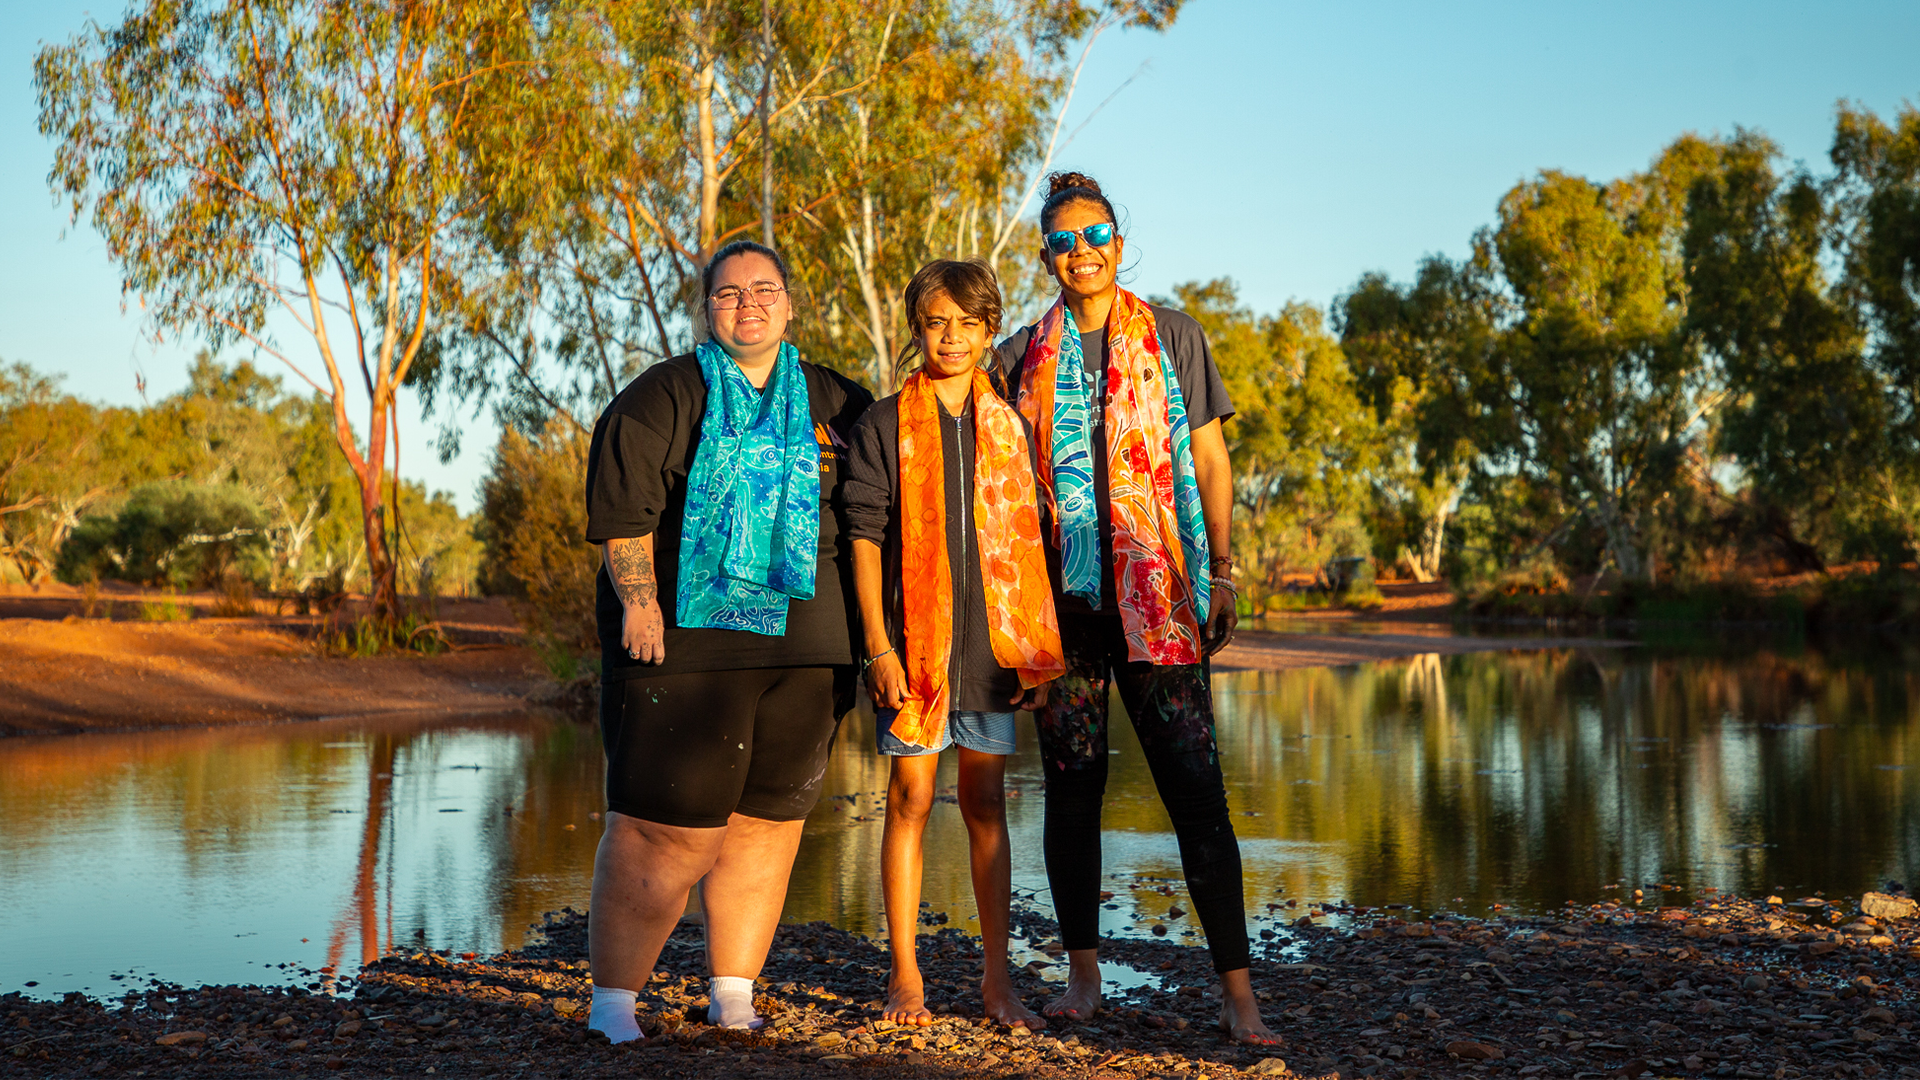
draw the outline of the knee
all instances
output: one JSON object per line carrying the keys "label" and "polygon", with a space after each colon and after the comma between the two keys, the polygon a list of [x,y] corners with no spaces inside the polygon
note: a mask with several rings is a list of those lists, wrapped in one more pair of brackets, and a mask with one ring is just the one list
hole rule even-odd
{"label": "knee", "polygon": [[601,851],[637,855],[708,851],[715,847],[725,835],[725,828],[693,828],[665,824],[612,811],[605,814],[604,830],[600,846]]}
{"label": "knee", "polygon": [[687,828],[668,825],[610,812],[606,816],[606,827],[595,855],[595,876],[619,879],[637,876],[673,881],[697,879],[714,861],[727,832],[724,828]]}
{"label": "knee", "polygon": [[1225,823],[1230,830],[1230,815],[1223,777],[1214,754],[1196,752],[1180,755],[1156,771],[1156,784],[1169,816],[1176,826]]}
{"label": "knee", "polygon": [[1057,783],[1051,776],[1045,794],[1046,817],[1049,824],[1057,822],[1078,824],[1091,823],[1097,828],[1101,815],[1104,799],[1104,785]]}
{"label": "knee", "polygon": [[912,824],[924,824],[930,815],[934,800],[933,786],[931,782],[907,781],[897,778],[888,787],[887,819]]}
{"label": "knee", "polygon": [[963,784],[958,791],[959,804],[963,817],[969,825],[1004,826],[1006,819],[1006,799],[1003,785],[999,783]]}

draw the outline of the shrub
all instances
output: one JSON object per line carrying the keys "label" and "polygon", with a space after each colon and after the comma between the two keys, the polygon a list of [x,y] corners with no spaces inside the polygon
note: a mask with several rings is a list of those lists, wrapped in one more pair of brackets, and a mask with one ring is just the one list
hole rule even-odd
{"label": "shrub", "polygon": [[80,522],[61,547],[55,574],[63,581],[73,585],[90,579],[111,578],[143,584],[186,588],[215,585],[231,575],[253,580],[267,574],[266,518],[255,500],[245,490],[233,485],[204,485],[172,481],[144,484],[134,489],[116,513],[89,515]]}
{"label": "shrub", "polygon": [[483,486],[480,532],[486,551],[480,575],[487,591],[512,597],[523,625],[555,674],[575,667],[561,657],[575,657],[596,648],[595,583],[600,563],[599,548],[586,543],[584,486],[588,436],[565,419],[555,417],[533,439],[513,428],[504,430]]}
{"label": "shrub", "polygon": [[450,649],[452,645],[439,625],[417,613],[407,613],[394,623],[389,624],[368,616],[362,616],[346,626],[321,635],[321,648],[324,653],[341,657],[366,658],[389,652],[410,652],[426,655],[437,655]]}
{"label": "shrub", "polygon": [[140,616],[143,621],[158,622],[186,621],[192,617],[193,611],[191,605],[181,605],[169,596],[161,600],[142,602],[140,609]]}
{"label": "shrub", "polygon": [[213,614],[219,617],[250,617],[255,614],[253,585],[237,574],[229,574],[222,580],[214,603]]}

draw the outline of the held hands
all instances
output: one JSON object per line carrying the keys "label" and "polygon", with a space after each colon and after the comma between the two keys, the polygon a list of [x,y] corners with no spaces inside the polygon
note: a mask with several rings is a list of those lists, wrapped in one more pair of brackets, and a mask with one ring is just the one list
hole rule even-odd
{"label": "held hands", "polygon": [[1008,700],[1013,707],[1012,711],[1038,711],[1046,707],[1050,695],[1051,680],[1030,688],[1023,689]]}
{"label": "held hands", "polygon": [[662,664],[665,660],[663,614],[656,598],[642,603],[624,604],[623,627],[623,645],[630,657],[644,664]]}
{"label": "held hands", "polygon": [[897,652],[889,650],[886,654],[871,661],[866,670],[866,679],[869,691],[876,705],[897,710],[903,707],[907,697],[907,678]]}

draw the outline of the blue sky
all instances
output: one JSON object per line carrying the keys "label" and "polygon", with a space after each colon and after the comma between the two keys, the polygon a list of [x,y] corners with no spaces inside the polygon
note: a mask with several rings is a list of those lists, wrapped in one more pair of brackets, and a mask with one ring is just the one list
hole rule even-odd
{"label": "blue sky", "polygon": [[[1848,98],[1889,116],[1906,100],[1920,102],[1920,3],[1452,3],[1293,4],[1244,0],[1192,0],[1169,33],[1111,32],[1098,42],[1068,129],[1131,76],[1138,75],[1057,158],[1098,177],[1126,215],[1134,289],[1155,294],[1185,280],[1232,276],[1246,302],[1265,312],[1295,298],[1325,305],[1368,269],[1406,278],[1425,253],[1461,254],[1508,187],[1546,167],[1607,179],[1641,168],[1676,135],[1760,128],[1816,171],[1824,170],[1835,102]],[[0,16],[0,319],[0,359],[63,374],[67,390],[101,402],[137,403],[137,370],[155,398],[183,386],[194,343],[146,341],[136,315],[122,314],[118,278],[98,238],[83,224],[70,229],[44,184],[52,149],[36,132],[30,61],[39,44],[77,33],[88,14],[116,18],[118,7],[46,0],[7,4]],[[471,424],[461,457],[444,466],[434,458],[430,424],[403,422],[402,472],[471,506],[494,434],[488,418]]]}

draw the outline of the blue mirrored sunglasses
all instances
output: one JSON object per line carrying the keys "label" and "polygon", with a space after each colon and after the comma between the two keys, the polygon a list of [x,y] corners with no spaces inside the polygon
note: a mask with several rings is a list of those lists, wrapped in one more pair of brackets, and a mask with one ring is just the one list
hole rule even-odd
{"label": "blue mirrored sunglasses", "polygon": [[1114,224],[1109,222],[1104,222],[1090,225],[1076,233],[1071,230],[1062,230],[1045,234],[1044,239],[1049,250],[1055,255],[1065,255],[1075,249],[1075,236],[1084,237],[1089,247],[1102,247],[1110,243],[1113,238]]}

